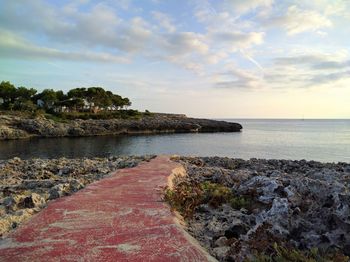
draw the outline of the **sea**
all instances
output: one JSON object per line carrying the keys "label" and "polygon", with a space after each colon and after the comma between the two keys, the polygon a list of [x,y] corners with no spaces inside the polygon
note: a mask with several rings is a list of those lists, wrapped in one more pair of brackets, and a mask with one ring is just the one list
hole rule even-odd
{"label": "sea", "polygon": [[254,158],[299,160],[304,159],[325,162],[350,162],[350,119],[345,120],[307,119],[219,119],[227,121],[240,123],[243,127],[242,132],[230,133],[190,133],[146,135],[127,135],[69,138],[35,138],[22,140],[0,141],[0,159],[6,159],[17,157],[22,159],[39,158],[55,158],[64,157],[69,158],[92,157],[105,157],[123,155],[164,154],[170,154],[200,156],[216,156],[247,159]]}

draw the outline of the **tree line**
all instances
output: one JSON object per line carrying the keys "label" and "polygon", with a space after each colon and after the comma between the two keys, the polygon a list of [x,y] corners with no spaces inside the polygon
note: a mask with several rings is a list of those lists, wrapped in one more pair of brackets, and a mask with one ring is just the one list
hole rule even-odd
{"label": "tree line", "polygon": [[8,81],[2,81],[0,84],[0,107],[5,110],[17,110],[34,112],[38,109],[43,109],[47,112],[85,112],[114,111],[132,106],[128,98],[124,98],[117,94],[105,90],[101,87],[77,88],[72,89],[65,94],[62,90],[56,91],[52,89],[46,89],[40,92],[33,88],[27,88],[22,86],[16,87]]}

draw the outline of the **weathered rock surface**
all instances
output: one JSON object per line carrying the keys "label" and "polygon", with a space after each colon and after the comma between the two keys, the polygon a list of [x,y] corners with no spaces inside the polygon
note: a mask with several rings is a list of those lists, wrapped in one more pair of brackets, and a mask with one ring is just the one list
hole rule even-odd
{"label": "weathered rock surface", "polygon": [[140,156],[142,157],[131,156],[127,157],[94,158],[90,159],[68,159],[64,158],[56,159],[41,159],[23,160],[16,158],[4,161],[0,161],[0,237],[16,227],[21,223],[46,206],[48,201],[73,193],[83,188],[90,183],[105,177],[120,168],[133,167],[142,161],[148,161],[155,156]]}
{"label": "weathered rock surface", "polygon": [[349,257],[350,253],[350,163],[321,163],[313,161],[268,160],[258,159],[247,160],[213,157],[180,157],[175,159],[185,166],[190,179],[197,182],[209,181],[227,186],[235,195],[248,196],[253,200],[249,208],[237,210],[227,203],[215,208],[203,204],[197,208],[193,217],[188,220],[189,232],[201,242],[210,252],[214,256],[221,261],[244,261],[252,258],[252,253],[264,251],[265,246],[278,242],[300,250],[309,250],[315,247],[326,251],[336,249]]}
{"label": "weathered rock surface", "polygon": [[57,122],[43,117],[39,117],[32,119],[6,115],[0,115],[0,140],[11,139],[17,139],[26,138],[34,136],[43,137],[89,136],[104,135],[129,134],[156,133],[196,132],[239,132],[242,128],[241,124],[204,119],[188,118],[184,116],[167,114],[155,114],[155,115],[138,119],[132,119],[86,120],[72,120],[64,122]]}

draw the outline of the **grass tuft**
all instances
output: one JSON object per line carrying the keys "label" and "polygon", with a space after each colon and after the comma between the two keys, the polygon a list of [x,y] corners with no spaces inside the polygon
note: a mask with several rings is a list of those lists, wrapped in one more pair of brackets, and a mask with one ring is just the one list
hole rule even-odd
{"label": "grass tuft", "polygon": [[251,200],[244,196],[237,196],[233,193],[231,189],[225,186],[216,183],[208,182],[198,183],[185,178],[176,177],[174,180],[174,187],[172,190],[168,188],[165,189],[164,200],[169,203],[172,208],[180,212],[185,218],[192,217],[195,210],[199,205],[203,204],[207,204],[214,208],[217,208],[223,204],[230,204],[233,208],[238,209],[244,208],[248,209],[251,204]]}

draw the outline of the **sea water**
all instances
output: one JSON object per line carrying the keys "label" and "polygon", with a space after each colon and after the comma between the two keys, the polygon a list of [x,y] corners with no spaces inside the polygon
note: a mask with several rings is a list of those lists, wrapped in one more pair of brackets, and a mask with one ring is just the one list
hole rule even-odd
{"label": "sea water", "polygon": [[302,159],[326,162],[350,162],[350,120],[305,120],[299,119],[295,120],[277,119],[225,119],[226,121],[242,123],[243,127],[242,132],[232,133],[205,133],[175,134],[124,136],[107,136],[72,138],[42,138],[8,141],[0,141],[0,159],[6,159],[14,157],[25,159],[36,157],[44,158],[73,157],[106,157],[114,155],[170,154],[206,156],[223,156],[247,159],[252,158],[287,159],[298,160]]}

